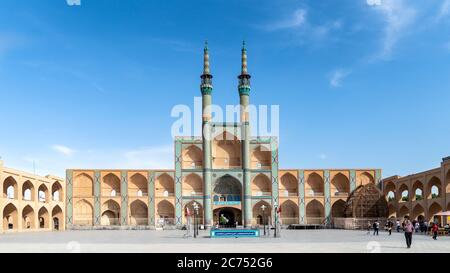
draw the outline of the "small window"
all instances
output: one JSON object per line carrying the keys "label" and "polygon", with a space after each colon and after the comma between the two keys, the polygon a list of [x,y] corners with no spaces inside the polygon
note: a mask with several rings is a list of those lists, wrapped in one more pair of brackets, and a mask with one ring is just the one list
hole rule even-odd
{"label": "small window", "polygon": [[115,197],[116,196],[116,192],[117,191],[113,190],[111,192],[111,197]]}

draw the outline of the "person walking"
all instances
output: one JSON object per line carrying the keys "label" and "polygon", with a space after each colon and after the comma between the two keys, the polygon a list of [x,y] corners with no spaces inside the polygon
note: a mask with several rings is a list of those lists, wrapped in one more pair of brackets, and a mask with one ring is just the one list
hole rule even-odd
{"label": "person walking", "polygon": [[407,248],[410,248],[412,243],[412,235],[414,228],[410,220],[409,219],[405,219],[404,224],[404,231],[406,242]]}
{"label": "person walking", "polygon": [[397,232],[400,232],[400,222],[397,218],[396,225]]}
{"label": "person walking", "polygon": [[435,240],[437,240],[438,232],[439,228],[437,224],[438,223],[434,223],[432,227],[432,232],[434,241]]}
{"label": "person walking", "polygon": [[379,229],[379,223],[377,219],[373,224],[373,228],[374,230],[373,235],[377,235],[378,237]]}
{"label": "person walking", "polygon": [[388,233],[389,231],[389,237],[392,233],[393,222],[390,220],[388,220],[387,225]]}
{"label": "person walking", "polygon": [[369,220],[367,223],[367,235],[370,235],[371,230],[371,226],[372,226]]}

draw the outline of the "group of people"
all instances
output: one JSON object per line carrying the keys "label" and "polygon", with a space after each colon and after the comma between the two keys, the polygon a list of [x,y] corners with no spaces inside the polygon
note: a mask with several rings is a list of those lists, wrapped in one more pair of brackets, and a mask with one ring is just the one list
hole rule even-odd
{"label": "group of people", "polygon": [[[415,220],[411,221],[407,215],[402,223],[397,219],[394,225],[393,221],[389,220],[386,222],[385,227],[388,232],[389,236],[392,234],[392,230],[395,224],[395,227],[398,233],[403,229],[406,242],[407,248],[410,248],[412,243],[412,235],[415,231],[416,233],[421,232],[428,232],[429,226],[432,233],[432,238],[436,241],[438,235],[439,227],[438,223],[432,222],[428,225],[424,222],[419,222]],[[367,234],[370,234],[373,228],[373,235],[379,236],[380,223],[378,219],[373,222],[368,221],[367,226]],[[446,231],[448,229],[450,232],[450,227],[447,223],[446,227]]]}

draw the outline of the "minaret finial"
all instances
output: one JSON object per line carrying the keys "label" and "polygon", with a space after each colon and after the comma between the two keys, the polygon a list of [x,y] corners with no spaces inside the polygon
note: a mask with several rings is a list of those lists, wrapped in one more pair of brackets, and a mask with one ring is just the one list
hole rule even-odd
{"label": "minaret finial", "polygon": [[241,64],[241,74],[243,75],[248,74],[247,67],[247,55],[245,45],[245,41],[243,41],[242,51]]}
{"label": "minaret finial", "polygon": [[201,87],[202,94],[211,94],[212,90],[212,77],[213,77],[210,72],[209,56],[208,43],[206,39],[204,49],[204,55],[203,62],[204,60],[203,67],[203,72],[201,76],[201,80],[202,78],[200,89]]}
{"label": "minaret finial", "polygon": [[243,94],[249,94],[250,88],[250,79],[251,77],[247,69],[247,51],[245,47],[245,42],[244,40],[242,45],[241,62],[241,74],[238,76],[239,80],[239,92]]}
{"label": "minaret finial", "polygon": [[209,57],[208,47],[208,43],[206,39],[205,43],[204,52],[204,65],[203,74],[210,74]]}

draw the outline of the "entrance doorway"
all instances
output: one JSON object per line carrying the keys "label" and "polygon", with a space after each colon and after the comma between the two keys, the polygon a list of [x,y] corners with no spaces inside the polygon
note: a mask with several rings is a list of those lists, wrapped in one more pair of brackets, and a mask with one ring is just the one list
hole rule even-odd
{"label": "entrance doorway", "polygon": [[54,230],[59,230],[59,219],[55,217],[53,219],[53,226]]}
{"label": "entrance doorway", "polygon": [[221,228],[234,228],[238,225],[241,225],[242,223],[241,211],[238,209],[229,207],[225,207],[223,208],[219,208],[214,210],[214,224],[217,225]]}

